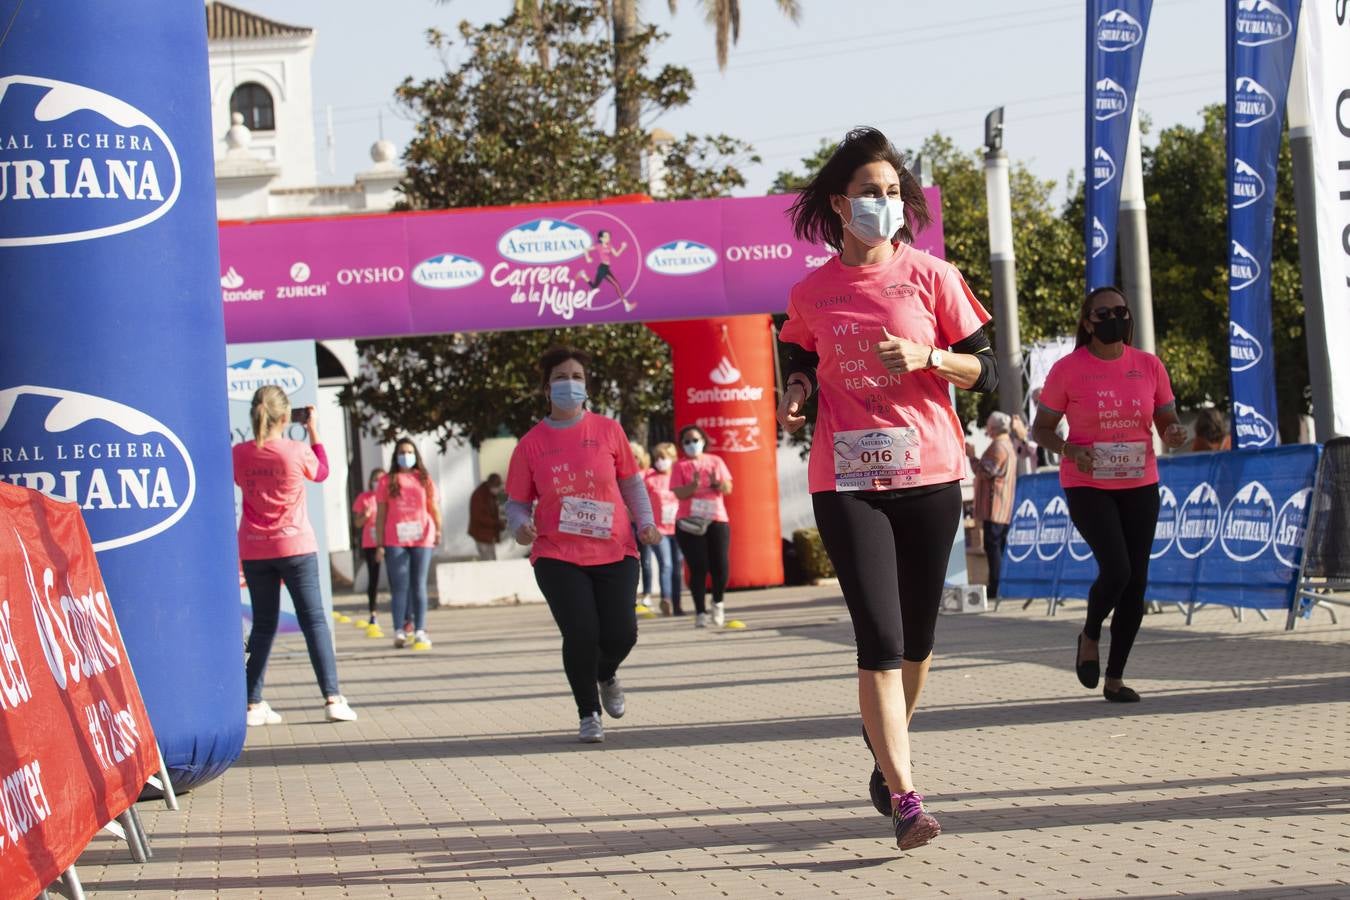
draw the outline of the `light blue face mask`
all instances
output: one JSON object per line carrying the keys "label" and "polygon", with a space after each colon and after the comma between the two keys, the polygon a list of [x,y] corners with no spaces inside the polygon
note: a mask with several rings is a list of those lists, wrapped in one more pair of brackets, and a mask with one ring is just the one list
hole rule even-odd
{"label": "light blue face mask", "polygon": [[892,239],[893,235],[904,225],[904,205],[902,200],[897,197],[854,197],[849,199],[852,215],[850,221],[843,226],[868,247],[878,246]]}
{"label": "light blue face mask", "polygon": [[550,383],[550,397],[554,405],[564,411],[571,411],[577,409],[588,398],[584,382],[569,379]]}
{"label": "light blue face mask", "polygon": [[398,463],[402,468],[411,469],[415,467],[416,463],[416,455],[412,453],[399,453],[397,459]]}

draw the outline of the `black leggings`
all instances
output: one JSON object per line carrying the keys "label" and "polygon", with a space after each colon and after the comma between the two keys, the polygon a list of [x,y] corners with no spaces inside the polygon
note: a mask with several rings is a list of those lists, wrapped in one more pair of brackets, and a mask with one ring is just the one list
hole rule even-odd
{"label": "black leggings", "polygon": [[372,616],[376,615],[378,587],[381,565],[376,556],[377,548],[363,548],[362,553],[368,573],[368,586],[367,590],[369,611]]}
{"label": "black leggings", "polygon": [[577,705],[579,716],[583,718],[601,710],[597,682],[610,680],[636,643],[637,629],[634,600],[639,576],[638,559],[626,557],[618,562],[604,565],[584,566],[549,558],[539,558],[534,567],[536,579],[562,635],[562,652],[564,669]]}
{"label": "black leggings", "polygon": [[961,513],[961,495],[959,481],[943,485],[881,492],[819,492],[812,495],[815,516],[823,544],[835,568],[854,627],[859,670],[890,670],[900,668],[903,659],[920,663],[932,654],[937,616],[949,560]]}
{"label": "black leggings", "polygon": [[705,597],[708,578],[711,573],[713,604],[722,604],[729,577],[730,525],[724,522],[710,522],[705,535],[694,535],[676,528],[676,537],[681,553],[690,567],[690,578],[688,587],[694,603],[696,613],[706,613]]}
{"label": "black leggings", "polygon": [[1092,551],[1098,566],[1098,575],[1089,592],[1087,617],[1083,632],[1089,639],[1100,640],[1102,623],[1112,611],[1111,644],[1104,677],[1121,678],[1144,614],[1144,600],[1151,552],[1160,505],[1159,489],[1157,483],[1130,489],[1110,490],[1091,487],[1065,488],[1070,518]]}

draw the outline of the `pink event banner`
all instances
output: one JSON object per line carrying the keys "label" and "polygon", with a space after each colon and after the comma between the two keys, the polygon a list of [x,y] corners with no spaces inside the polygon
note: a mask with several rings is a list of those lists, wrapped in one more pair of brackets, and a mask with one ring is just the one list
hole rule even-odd
{"label": "pink event banner", "polygon": [[[791,194],[748,198],[542,206],[223,224],[219,231],[226,332],[228,342],[370,337],[685,319],[786,311],[789,287],[828,260],[829,251],[794,239],[787,215]],[[925,189],[935,223],[918,236],[916,247],[943,255],[939,189]]]}

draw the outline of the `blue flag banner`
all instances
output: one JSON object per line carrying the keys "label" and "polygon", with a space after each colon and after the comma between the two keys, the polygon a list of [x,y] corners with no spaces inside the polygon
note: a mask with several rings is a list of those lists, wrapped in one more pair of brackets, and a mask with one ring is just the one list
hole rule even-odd
{"label": "blue flag banner", "polygon": [[1121,179],[1152,0],[1090,0],[1087,18],[1085,220],[1088,289],[1116,283],[1117,227]]}
{"label": "blue flag banner", "polygon": [[[1194,454],[1159,460],[1161,507],[1151,558],[1146,598],[1151,600],[1205,603],[1260,609],[1289,609],[1293,601],[1302,554],[1304,532],[1321,449],[1318,445],[1292,445],[1270,450]],[[1003,598],[1086,598],[1098,570],[1090,549],[1070,520],[1058,473],[1042,473],[1018,478],[1013,518],[1007,541],[999,592]]]}
{"label": "blue flag banner", "polygon": [[1277,162],[1283,128],[1283,115],[1295,49],[1300,0],[1227,0],[1227,175],[1229,206],[1230,371],[1233,406],[1233,433],[1236,448],[1270,448],[1278,443],[1274,360],[1273,355],[1270,275]]}

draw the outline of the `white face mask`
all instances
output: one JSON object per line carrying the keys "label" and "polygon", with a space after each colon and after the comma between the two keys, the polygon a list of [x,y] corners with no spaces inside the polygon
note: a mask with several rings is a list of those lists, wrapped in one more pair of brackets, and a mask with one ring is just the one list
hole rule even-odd
{"label": "white face mask", "polygon": [[661,458],[654,461],[654,466],[657,471],[663,473],[669,471],[671,467],[671,461],[667,458]]}
{"label": "white face mask", "polygon": [[899,197],[854,197],[849,199],[851,210],[851,220],[843,226],[868,247],[878,246],[891,240],[893,235],[904,225],[904,203]]}
{"label": "white face mask", "polygon": [[704,442],[700,440],[683,441],[683,447],[687,455],[694,457],[700,455],[704,447]]}

